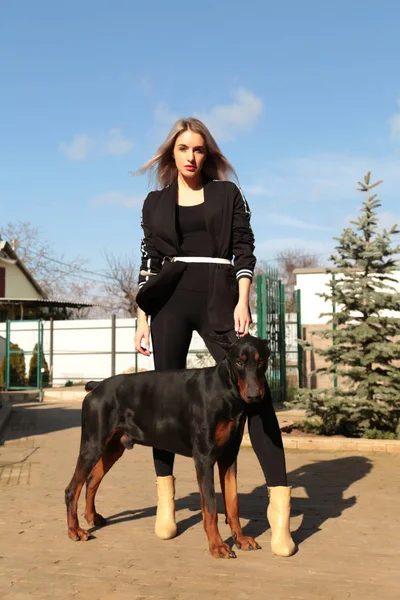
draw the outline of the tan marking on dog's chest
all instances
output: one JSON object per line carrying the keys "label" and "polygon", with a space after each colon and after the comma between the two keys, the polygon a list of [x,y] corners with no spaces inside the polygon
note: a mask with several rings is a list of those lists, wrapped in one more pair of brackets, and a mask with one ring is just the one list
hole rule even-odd
{"label": "tan marking on dog's chest", "polygon": [[233,431],[237,430],[238,422],[238,418],[222,421],[218,424],[215,430],[214,438],[217,446],[220,447],[224,445],[229,439]]}

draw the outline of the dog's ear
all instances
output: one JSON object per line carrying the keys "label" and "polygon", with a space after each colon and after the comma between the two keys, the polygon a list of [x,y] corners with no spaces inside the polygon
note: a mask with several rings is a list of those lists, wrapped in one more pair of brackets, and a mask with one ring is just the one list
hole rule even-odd
{"label": "dog's ear", "polygon": [[237,339],[233,340],[229,335],[225,334],[222,334],[210,333],[204,335],[205,340],[209,341],[210,342],[215,343],[222,347],[225,351],[229,351],[234,344],[236,340]]}
{"label": "dog's ear", "polygon": [[90,381],[86,383],[85,387],[85,391],[89,391],[87,392],[94,390],[100,382],[96,381]]}

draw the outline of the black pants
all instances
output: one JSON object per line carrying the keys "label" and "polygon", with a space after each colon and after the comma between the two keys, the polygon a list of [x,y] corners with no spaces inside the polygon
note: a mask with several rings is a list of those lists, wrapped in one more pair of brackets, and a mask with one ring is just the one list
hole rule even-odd
{"label": "black pants", "polygon": [[[193,331],[197,331],[204,340],[213,358],[218,362],[224,358],[225,352],[218,344],[210,342],[204,337],[206,333],[211,333],[207,317],[207,292],[203,292],[183,290],[178,288],[169,300],[151,321],[151,331],[154,355],[155,370],[163,370],[182,369],[186,367],[186,360]],[[287,486],[285,458],[280,430],[271,399],[269,393],[263,402],[247,407],[249,433],[251,442],[265,476],[268,486]],[[153,453],[155,468],[157,476],[169,476],[173,473],[174,454],[163,450],[154,449]],[[228,332],[234,338],[234,332]]]}

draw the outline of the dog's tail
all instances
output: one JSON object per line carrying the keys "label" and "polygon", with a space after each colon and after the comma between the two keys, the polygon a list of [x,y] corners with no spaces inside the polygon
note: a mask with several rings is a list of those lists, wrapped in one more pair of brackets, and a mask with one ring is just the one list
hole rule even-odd
{"label": "dog's tail", "polygon": [[86,383],[85,387],[85,391],[89,392],[90,391],[94,390],[100,382],[96,381],[90,381]]}

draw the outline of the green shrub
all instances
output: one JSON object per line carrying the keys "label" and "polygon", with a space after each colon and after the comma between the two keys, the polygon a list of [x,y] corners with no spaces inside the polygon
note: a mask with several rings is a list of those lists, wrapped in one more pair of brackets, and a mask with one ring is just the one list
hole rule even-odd
{"label": "green shrub", "polygon": [[375,429],[368,429],[364,431],[363,436],[364,438],[373,439],[394,440],[399,439],[399,433],[393,432],[382,431]]}
{"label": "green shrub", "polygon": [[384,403],[377,407],[367,400],[361,402],[349,392],[338,389],[299,390],[292,405],[305,407],[307,420],[302,425],[303,431],[316,433],[322,435],[342,435],[348,437],[365,437],[371,439],[400,439],[400,411],[395,409],[388,410]]}
{"label": "green shrub", "polygon": [[[31,357],[29,366],[28,385],[35,388],[38,386],[37,377],[38,351],[38,344],[35,344],[33,349],[34,353]],[[44,369],[42,373],[42,383],[43,387],[49,387],[49,369],[43,353],[42,354],[42,369]]]}
{"label": "green shrub", "polygon": [[[10,343],[10,350],[15,351],[20,351],[16,354],[10,354],[10,377],[9,382],[11,387],[22,387],[26,385],[26,370],[25,355],[21,348],[16,344]],[[6,358],[4,356],[1,362],[0,369],[0,385],[4,387],[6,378],[5,370],[6,366]]]}
{"label": "green shrub", "polygon": [[292,385],[288,385],[287,388],[285,405],[292,406],[295,402],[295,398],[297,397],[299,388],[296,386]]}

